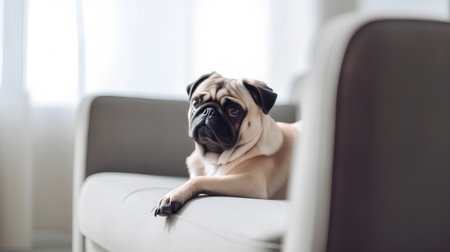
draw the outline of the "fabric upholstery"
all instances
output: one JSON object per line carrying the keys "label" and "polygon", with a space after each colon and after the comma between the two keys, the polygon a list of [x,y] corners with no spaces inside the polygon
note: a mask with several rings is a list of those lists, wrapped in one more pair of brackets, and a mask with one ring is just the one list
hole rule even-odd
{"label": "fabric upholstery", "polygon": [[242,251],[279,251],[282,236],[286,223],[287,202],[227,197],[199,197],[190,201],[177,214],[167,218],[153,216],[152,209],[160,197],[175,187],[184,183],[186,179],[173,177],[120,173],[99,173],[89,177],[85,183],[80,195],[79,208],[79,221],[81,233],[108,251]]}
{"label": "fabric upholstery", "polygon": [[185,168],[185,159],[192,151],[194,145],[187,135],[187,113],[188,103],[183,101],[156,100],[125,97],[107,97],[98,97],[92,101],[90,109],[86,169],[86,177],[97,172],[108,171],[112,172],[117,171],[136,173],[173,176],[188,176]]}
{"label": "fabric upholstery", "polygon": [[382,20],[368,23],[360,28],[354,35],[348,45],[343,62],[339,81],[336,108],[336,124],[330,222],[329,226],[328,251],[450,251],[450,167],[450,24],[441,22],[409,20]]}

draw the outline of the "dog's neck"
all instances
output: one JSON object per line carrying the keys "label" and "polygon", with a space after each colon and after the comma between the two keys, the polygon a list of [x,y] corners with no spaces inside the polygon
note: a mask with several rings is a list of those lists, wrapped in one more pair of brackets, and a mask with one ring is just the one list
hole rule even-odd
{"label": "dog's neck", "polygon": [[278,151],[282,144],[283,138],[282,133],[276,122],[268,115],[263,115],[261,118],[262,121],[261,130],[259,134],[248,142],[244,144],[238,144],[234,147],[221,153],[207,152],[205,154],[205,148],[201,145],[197,143],[195,144],[197,153],[198,153],[201,160],[209,165],[212,165],[217,167],[234,166],[250,158],[261,155],[272,155]]}

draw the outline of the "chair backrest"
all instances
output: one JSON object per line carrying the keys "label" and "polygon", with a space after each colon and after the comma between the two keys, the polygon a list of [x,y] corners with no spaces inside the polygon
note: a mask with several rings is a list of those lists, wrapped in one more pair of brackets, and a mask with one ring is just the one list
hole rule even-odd
{"label": "chair backrest", "polygon": [[[189,105],[187,101],[150,99],[144,98],[104,96],[99,96],[89,101],[88,126],[86,150],[86,169],[85,176],[100,172],[125,172],[172,176],[187,176],[185,161],[186,157],[194,150],[194,142],[188,136],[188,125],[187,112]],[[295,122],[296,110],[295,105],[280,105],[274,107],[270,113],[276,120],[288,122]]]}
{"label": "chair backrest", "polygon": [[379,20],[363,25],[353,36],[348,44],[342,63],[337,91],[334,152],[333,163],[330,214],[327,251],[450,251],[450,23],[413,20]]}
{"label": "chair backrest", "polygon": [[289,196],[291,201],[288,230],[284,241],[284,251],[438,251],[450,251],[450,24],[445,22],[421,20],[409,18],[386,18],[362,15],[357,13],[339,17],[328,24],[321,35],[315,55],[311,80],[307,87],[306,100],[302,110],[303,129],[295,156],[293,175]]}

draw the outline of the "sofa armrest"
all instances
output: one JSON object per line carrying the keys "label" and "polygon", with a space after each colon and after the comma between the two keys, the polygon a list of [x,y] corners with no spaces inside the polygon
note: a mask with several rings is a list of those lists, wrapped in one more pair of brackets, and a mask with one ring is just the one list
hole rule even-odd
{"label": "sofa armrest", "polygon": [[79,192],[84,181],[90,175],[101,172],[124,172],[182,177],[188,175],[184,159],[194,150],[194,144],[188,137],[187,111],[188,103],[184,101],[148,99],[143,98],[108,96],[94,96],[84,99],[79,108],[75,128],[74,180],[73,189],[73,251],[83,251],[83,239],[78,230],[77,215],[78,200]]}

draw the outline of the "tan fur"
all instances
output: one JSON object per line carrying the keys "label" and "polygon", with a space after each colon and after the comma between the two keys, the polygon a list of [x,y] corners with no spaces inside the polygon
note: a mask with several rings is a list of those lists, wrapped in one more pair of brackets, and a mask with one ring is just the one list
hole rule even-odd
{"label": "tan fur", "polygon": [[[192,96],[204,95],[205,99],[211,99],[223,103],[226,99],[230,99],[239,104],[248,111],[239,128],[239,140],[235,147],[218,154],[209,152],[205,154],[203,147],[196,142],[195,151],[187,157],[186,162],[191,179],[183,185],[167,194],[158,203],[157,209],[161,209],[175,201],[183,203],[199,194],[234,196],[264,199],[285,199],[294,142],[298,134],[298,129],[291,124],[276,122],[268,115],[264,114],[244,86],[241,80],[224,78],[218,74],[214,74],[199,85]],[[217,89],[218,85],[227,81],[227,88]],[[194,114],[190,109],[188,115],[190,122]],[[164,216],[168,214],[157,210],[156,214]],[[264,85],[256,81],[251,82],[255,85]]]}

